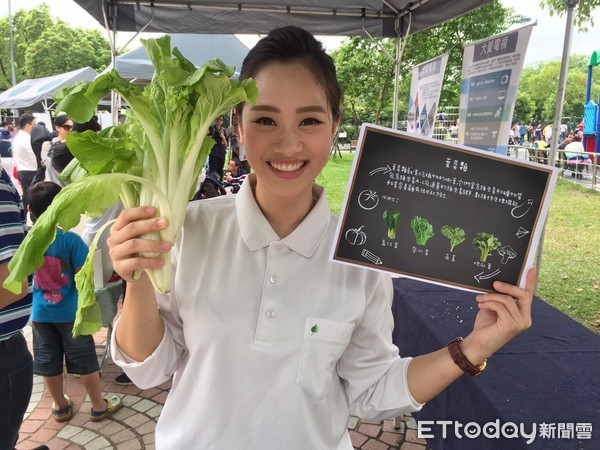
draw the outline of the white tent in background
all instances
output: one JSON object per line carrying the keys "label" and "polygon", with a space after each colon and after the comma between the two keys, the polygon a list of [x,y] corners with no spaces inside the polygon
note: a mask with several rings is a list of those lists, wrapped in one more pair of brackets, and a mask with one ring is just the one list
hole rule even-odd
{"label": "white tent in background", "polygon": [[[185,57],[198,67],[212,59],[218,58],[226,64],[237,68],[233,78],[238,78],[242,63],[249,50],[238,38],[233,35],[184,34],[170,34],[172,48],[178,48]],[[153,76],[154,68],[144,47],[140,46],[116,58],[116,70],[122,77],[139,81],[149,81]],[[111,70],[112,65],[105,70]]]}
{"label": "white tent in background", "polygon": [[77,70],[53,76],[41,78],[24,80],[16,85],[0,94],[0,109],[24,108],[42,102],[45,111],[51,108],[53,104],[52,95],[67,85],[80,81],[91,81],[97,77],[98,73],[90,67],[86,67]]}

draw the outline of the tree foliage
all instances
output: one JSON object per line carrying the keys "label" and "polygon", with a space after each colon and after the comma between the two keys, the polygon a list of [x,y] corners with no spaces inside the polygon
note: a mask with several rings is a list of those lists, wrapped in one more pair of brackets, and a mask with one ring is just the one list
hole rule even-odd
{"label": "tree foliage", "polygon": [[[574,10],[574,22],[579,29],[584,31],[594,26],[593,16],[599,12],[593,11],[600,6],[600,0],[577,0],[577,4]],[[543,8],[547,8],[550,12],[551,15],[558,15],[560,16],[566,13],[568,8],[566,0],[542,0],[540,3]]]}
{"label": "tree foliage", "polygon": [[[412,67],[444,53],[449,53],[449,57],[439,106],[457,106],[459,101],[463,48],[466,44],[486,38],[502,32],[510,24],[515,22],[518,18],[511,9],[504,8],[497,0],[487,5],[459,18],[451,20],[431,29],[414,34],[407,39],[400,64],[399,107],[399,118],[404,119],[407,113]],[[384,47],[391,57],[395,55],[395,39],[378,39],[374,41],[367,37],[352,37],[344,42],[333,54],[339,78],[345,92],[345,108],[344,123],[346,128],[355,133],[363,122],[379,123],[387,126],[391,126],[393,101],[394,63],[379,47]]]}
{"label": "tree foliage", "polygon": [[[547,123],[553,121],[558,88],[558,83],[561,61],[550,61],[524,68],[518,90],[515,111],[516,120]],[[575,55],[569,59],[569,68],[563,108],[563,117],[580,120],[583,115],[587,82],[588,65],[588,57]],[[591,99],[596,100],[600,92],[600,80],[596,77],[592,84]]]}
{"label": "tree foliage", "polygon": [[[87,30],[80,28],[72,28],[62,21],[53,19],[50,14],[48,5],[43,3],[35,9],[29,10],[18,10],[13,17],[13,43],[15,71],[17,83],[29,78],[37,78],[55,75],[89,66],[98,71],[103,70],[110,62],[111,56],[109,43],[98,30]],[[0,91],[9,88],[12,84],[11,79],[9,34],[10,30],[8,18],[0,19],[0,35],[6,38],[0,40]]]}

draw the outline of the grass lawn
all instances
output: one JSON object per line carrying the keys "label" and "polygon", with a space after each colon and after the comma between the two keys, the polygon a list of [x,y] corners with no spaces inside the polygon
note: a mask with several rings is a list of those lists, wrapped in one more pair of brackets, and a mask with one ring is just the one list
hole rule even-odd
{"label": "grass lawn", "polygon": [[[595,244],[600,237],[600,193],[580,187],[565,180],[559,179],[551,204],[545,235],[537,295],[541,298],[600,335],[600,253]],[[325,187],[331,210],[339,216],[354,153],[343,152],[343,158],[331,159],[316,181]]]}

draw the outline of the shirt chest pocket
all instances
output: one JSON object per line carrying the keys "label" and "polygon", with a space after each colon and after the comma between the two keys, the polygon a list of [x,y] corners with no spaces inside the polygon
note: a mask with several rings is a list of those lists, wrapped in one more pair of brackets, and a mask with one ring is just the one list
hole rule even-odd
{"label": "shirt chest pocket", "polygon": [[305,325],[305,334],[297,379],[297,383],[317,398],[322,399],[326,396],[331,383],[333,371],[338,361],[348,345],[354,328],[354,324],[334,321],[312,317],[307,317]]}

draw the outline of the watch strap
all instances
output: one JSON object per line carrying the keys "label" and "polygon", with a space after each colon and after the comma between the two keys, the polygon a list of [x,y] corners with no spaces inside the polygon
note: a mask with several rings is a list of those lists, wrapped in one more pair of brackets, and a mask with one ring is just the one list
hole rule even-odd
{"label": "watch strap", "polygon": [[452,341],[448,344],[448,348],[450,355],[455,363],[461,368],[461,370],[471,377],[476,376],[481,374],[485,368],[487,363],[487,358],[481,365],[477,366],[473,365],[467,358],[462,351],[460,347],[460,343],[464,340],[461,336]]}

